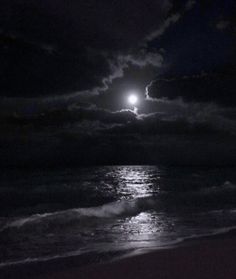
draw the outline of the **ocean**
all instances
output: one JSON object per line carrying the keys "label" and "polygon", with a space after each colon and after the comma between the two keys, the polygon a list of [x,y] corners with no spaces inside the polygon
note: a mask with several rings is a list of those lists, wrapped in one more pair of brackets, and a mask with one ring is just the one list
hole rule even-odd
{"label": "ocean", "polygon": [[[32,262],[49,261],[53,259],[75,256],[79,259],[87,255],[126,255],[130,253],[142,253],[147,251],[179,245],[186,239],[192,239],[219,234],[236,228],[236,168],[167,167],[159,166],[99,166],[93,167],[52,170],[9,170],[1,173],[0,196],[0,268]],[[92,259],[97,257],[87,257]]]}

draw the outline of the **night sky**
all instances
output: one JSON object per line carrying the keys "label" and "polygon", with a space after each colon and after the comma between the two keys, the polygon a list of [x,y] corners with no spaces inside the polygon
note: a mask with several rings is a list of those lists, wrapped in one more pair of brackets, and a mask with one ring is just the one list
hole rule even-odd
{"label": "night sky", "polygon": [[[235,164],[236,152],[236,5],[235,0],[192,0],[182,1],[160,0],[85,0],[49,0],[45,1],[13,0],[1,0],[0,21],[0,163],[1,167],[45,167],[72,166],[94,164],[137,164],[230,165]],[[131,91],[139,97],[135,109],[127,100]]]}

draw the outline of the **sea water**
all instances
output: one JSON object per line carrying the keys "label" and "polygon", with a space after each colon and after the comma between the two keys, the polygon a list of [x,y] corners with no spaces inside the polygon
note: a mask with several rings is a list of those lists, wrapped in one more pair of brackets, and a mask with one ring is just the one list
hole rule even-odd
{"label": "sea water", "polygon": [[133,251],[139,252],[177,245],[186,239],[196,238],[207,235],[213,235],[231,230],[236,227],[236,175],[235,168],[205,168],[145,166],[101,166],[94,167],[52,170],[9,170],[1,173],[0,196],[0,267],[34,261],[48,261],[52,259],[98,253],[127,253]]}

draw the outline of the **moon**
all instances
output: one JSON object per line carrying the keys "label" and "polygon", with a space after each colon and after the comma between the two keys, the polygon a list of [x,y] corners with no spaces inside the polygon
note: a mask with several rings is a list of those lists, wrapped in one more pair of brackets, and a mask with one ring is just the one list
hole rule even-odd
{"label": "moon", "polygon": [[128,101],[131,105],[135,105],[138,101],[138,98],[136,94],[132,94],[128,96]]}

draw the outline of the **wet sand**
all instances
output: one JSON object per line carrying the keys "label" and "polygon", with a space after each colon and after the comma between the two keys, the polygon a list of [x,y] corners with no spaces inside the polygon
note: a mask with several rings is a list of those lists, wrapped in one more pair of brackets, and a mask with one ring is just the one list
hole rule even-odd
{"label": "wet sand", "polygon": [[234,235],[229,234],[221,237],[206,238],[195,242],[186,242],[181,247],[165,249],[125,258],[115,261],[106,263],[89,265],[81,267],[76,267],[76,257],[73,264],[64,264],[63,261],[54,263],[53,266],[49,264],[29,266],[24,268],[24,272],[20,269],[3,274],[8,278],[18,278],[57,279],[136,279],[154,278],[161,279],[234,279],[236,278],[236,237],[234,232]]}

